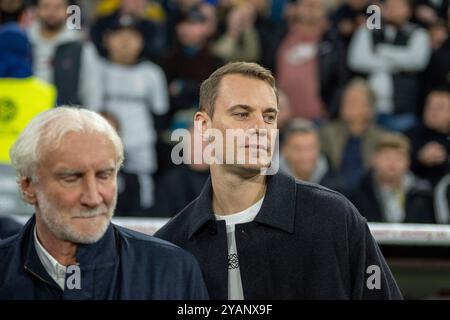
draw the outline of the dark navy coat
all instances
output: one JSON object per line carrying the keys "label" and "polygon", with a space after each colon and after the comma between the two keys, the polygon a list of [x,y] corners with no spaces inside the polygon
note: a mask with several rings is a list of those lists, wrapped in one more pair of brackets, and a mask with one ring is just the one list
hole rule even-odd
{"label": "dark navy coat", "polygon": [[0,239],[4,239],[15,234],[19,232],[22,227],[23,226],[19,223],[8,217],[0,217]]}
{"label": "dark navy coat", "polygon": [[[236,225],[235,229],[236,243],[244,295],[244,299],[402,299],[401,293],[377,244],[371,234],[366,221],[346,198],[340,194],[320,186],[296,181],[282,173],[267,177],[267,189],[262,206],[254,221]],[[196,257],[202,270],[211,299],[227,299],[228,267],[228,251],[225,221],[216,221],[212,208],[212,182],[208,180],[200,196],[159,230],[155,235],[176,244],[189,251]]]}
{"label": "dark navy coat", "polygon": [[68,289],[67,284],[70,274],[66,274],[66,285],[63,292],[46,271],[38,258],[35,248],[33,232],[35,221],[34,215],[27,223],[18,235],[11,237],[0,242],[0,299],[208,299],[207,291],[198,264],[192,255],[178,247],[165,241],[111,224],[104,235],[98,242],[88,245],[78,245],[76,258],[80,268],[80,289]]}

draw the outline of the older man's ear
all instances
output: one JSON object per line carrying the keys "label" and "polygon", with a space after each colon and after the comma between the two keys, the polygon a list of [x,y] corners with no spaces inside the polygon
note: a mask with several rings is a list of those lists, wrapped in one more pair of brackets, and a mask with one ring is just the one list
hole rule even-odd
{"label": "older man's ear", "polygon": [[29,177],[23,177],[21,178],[20,179],[20,187],[22,194],[23,200],[29,204],[31,205],[35,205],[37,201],[36,198],[35,191],[35,187],[33,182],[31,178]]}

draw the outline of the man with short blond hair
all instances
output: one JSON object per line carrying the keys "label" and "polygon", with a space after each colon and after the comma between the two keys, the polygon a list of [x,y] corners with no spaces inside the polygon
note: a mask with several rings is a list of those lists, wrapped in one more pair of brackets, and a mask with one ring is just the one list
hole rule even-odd
{"label": "man with short blond hair", "polygon": [[[296,181],[292,178],[270,170],[264,170],[268,165],[266,158],[272,160],[269,169],[276,160],[276,137],[271,134],[277,129],[278,102],[274,80],[268,71],[253,63],[235,62],[217,70],[201,86],[201,96],[214,98],[201,100],[200,110],[194,115],[199,133],[208,144],[207,148],[222,140],[223,144],[213,156],[214,160],[235,151],[241,152],[245,157],[223,162],[213,161],[210,166],[211,177],[206,183],[200,195],[161,229],[155,235],[170,241],[190,251],[199,261],[210,296],[217,299],[400,299],[401,294],[389,269],[366,223],[349,201],[336,192],[311,184]],[[378,266],[380,286],[367,285],[367,267]],[[235,139],[235,132],[240,132],[240,139]],[[211,137],[210,131],[221,133]]]}

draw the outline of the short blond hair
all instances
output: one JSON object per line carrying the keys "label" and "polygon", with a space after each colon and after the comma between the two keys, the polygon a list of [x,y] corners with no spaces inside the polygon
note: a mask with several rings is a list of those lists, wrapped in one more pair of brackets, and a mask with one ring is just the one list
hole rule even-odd
{"label": "short blond hair", "polygon": [[378,152],[381,150],[389,148],[398,150],[402,151],[409,156],[411,147],[409,139],[405,135],[398,133],[382,133],[379,137],[376,142],[374,152]]}
{"label": "short blond hair", "polygon": [[221,81],[224,76],[236,74],[263,81],[270,85],[274,92],[278,101],[278,92],[276,86],[275,79],[272,74],[271,71],[255,63],[245,62],[233,62],[227,64],[213,72],[201,85],[200,89],[199,110],[207,113],[211,117],[214,115],[215,103],[217,98]]}

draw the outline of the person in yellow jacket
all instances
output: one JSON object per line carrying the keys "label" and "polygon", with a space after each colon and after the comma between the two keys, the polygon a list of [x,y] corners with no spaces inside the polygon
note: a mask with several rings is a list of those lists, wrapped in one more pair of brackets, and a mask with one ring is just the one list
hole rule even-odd
{"label": "person in yellow jacket", "polygon": [[25,33],[14,23],[9,23],[0,27],[0,136],[0,165],[7,165],[10,163],[9,150],[12,145],[20,133],[34,116],[39,113],[55,106],[56,100],[56,90],[54,86],[40,80],[32,75],[31,56],[31,46]]}

